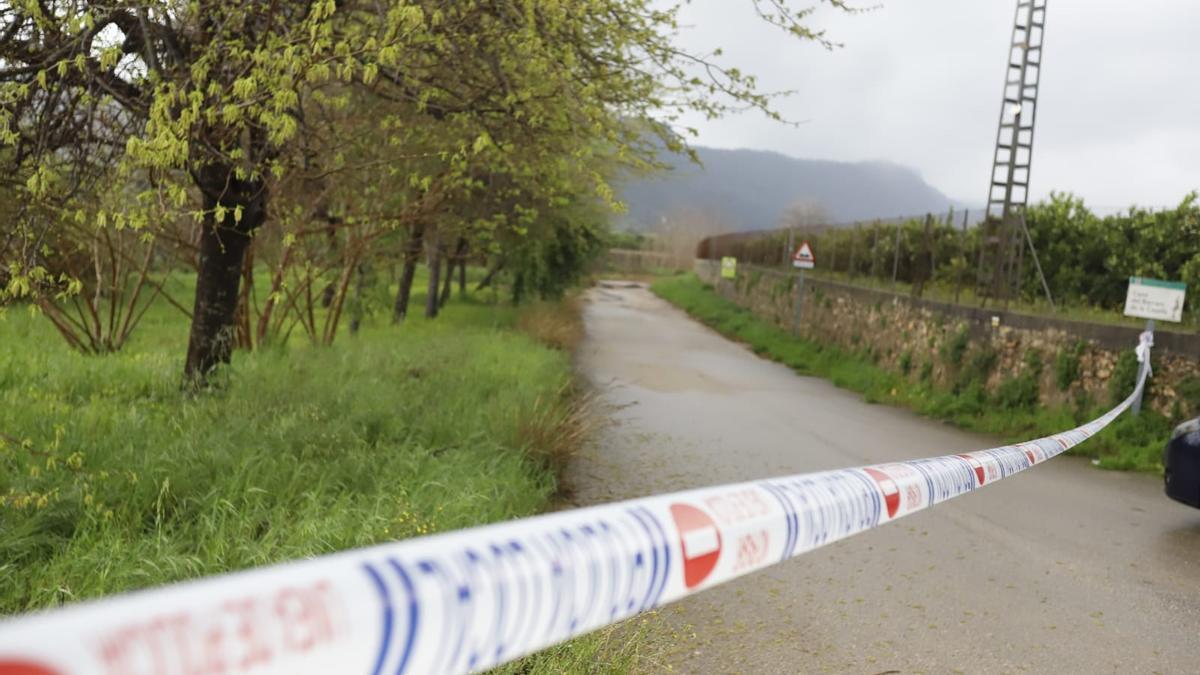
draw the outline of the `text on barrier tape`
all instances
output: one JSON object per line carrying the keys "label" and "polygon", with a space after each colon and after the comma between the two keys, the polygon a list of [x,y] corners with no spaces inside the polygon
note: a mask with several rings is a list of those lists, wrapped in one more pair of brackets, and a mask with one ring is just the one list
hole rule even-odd
{"label": "text on barrier tape", "polygon": [[706,488],[570,511],[379,546],[116,597],[0,622],[0,675],[152,674],[207,675],[221,673],[459,673],[485,669],[937,504],[1044,462],[1093,436],[1130,407],[1146,386],[1144,374],[1131,397],[1099,418],[1074,429],[1025,443],[960,454]]}

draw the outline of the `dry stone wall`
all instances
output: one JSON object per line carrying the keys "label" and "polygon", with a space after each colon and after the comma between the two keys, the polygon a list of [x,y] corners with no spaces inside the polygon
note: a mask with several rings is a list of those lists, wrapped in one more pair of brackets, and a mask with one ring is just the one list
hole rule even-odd
{"label": "dry stone wall", "polygon": [[[721,295],[786,330],[797,330],[801,336],[862,354],[883,367],[917,382],[927,380],[944,387],[961,388],[968,377],[993,396],[1051,405],[1108,402],[1134,380],[1137,364],[1133,352],[1140,329],[1035,316],[936,302],[888,292],[806,277],[800,322],[796,323],[796,274],[739,265],[736,280],[720,279],[719,262],[697,259],[694,270],[703,281],[714,286]],[[1200,336],[1161,331],[1155,335],[1154,372],[1146,404],[1176,420],[1200,414]]]}

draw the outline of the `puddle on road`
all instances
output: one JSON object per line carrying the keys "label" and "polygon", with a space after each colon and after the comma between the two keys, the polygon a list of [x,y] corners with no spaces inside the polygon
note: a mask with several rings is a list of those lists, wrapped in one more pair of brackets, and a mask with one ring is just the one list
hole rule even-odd
{"label": "puddle on road", "polygon": [[699,391],[722,395],[728,391],[728,387],[723,383],[715,381],[694,369],[677,367],[666,364],[659,364],[630,362],[627,370],[623,369],[623,378],[641,387],[660,393],[678,393],[690,391]]}

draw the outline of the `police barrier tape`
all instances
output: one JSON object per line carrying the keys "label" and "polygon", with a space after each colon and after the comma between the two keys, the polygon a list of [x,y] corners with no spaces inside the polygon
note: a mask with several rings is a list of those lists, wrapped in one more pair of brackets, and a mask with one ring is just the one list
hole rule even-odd
{"label": "police barrier tape", "polygon": [[[1104,415],[1077,428],[1026,443],[952,455],[707,488],[575,510],[379,546],[131,594],[0,622],[0,675],[280,673],[456,673],[483,670],[937,504],[1044,462],[1093,436],[1130,407],[1145,389],[1145,372],[1130,397]],[[1143,334],[1138,360],[1149,357],[1149,339]]]}

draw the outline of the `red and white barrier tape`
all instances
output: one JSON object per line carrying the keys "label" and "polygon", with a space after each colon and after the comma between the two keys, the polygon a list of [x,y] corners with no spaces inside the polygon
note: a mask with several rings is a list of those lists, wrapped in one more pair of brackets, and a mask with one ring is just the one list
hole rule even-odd
{"label": "red and white barrier tape", "polygon": [[[282,673],[460,673],[486,669],[910,514],[997,481],[1052,458],[1096,434],[1130,407],[1146,386],[1144,375],[1129,398],[1096,420],[1074,429],[1030,442],[960,454],[707,488],[564,512],[427,537],[145,591],[0,622],[0,675]],[[1145,339],[1138,356],[1149,356]]]}

